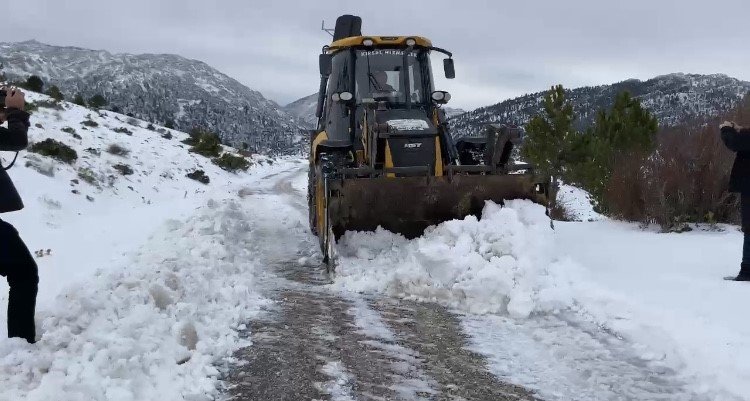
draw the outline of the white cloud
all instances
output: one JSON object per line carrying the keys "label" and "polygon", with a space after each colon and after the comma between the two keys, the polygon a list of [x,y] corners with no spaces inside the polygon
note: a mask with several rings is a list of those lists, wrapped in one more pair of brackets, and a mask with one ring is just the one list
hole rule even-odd
{"label": "white cloud", "polygon": [[454,92],[452,106],[468,108],[494,103],[510,96],[542,90],[558,82],[568,86],[609,83],[634,77],[647,78],[670,72],[723,72],[750,81],[750,53],[743,52],[750,39],[750,31],[743,26],[750,7],[745,0],[716,0],[708,4],[694,0],[635,0],[615,3],[596,0],[537,0],[525,2],[427,0],[408,2],[401,1],[355,2],[339,0],[322,2],[280,0],[265,2],[230,0],[212,3],[194,0],[134,0],[116,3],[91,0],[27,0],[11,2],[0,28],[0,41],[16,41],[34,38],[49,43],[136,53],[176,53],[206,62],[282,104],[312,93],[318,84],[317,53],[331,38],[319,29],[322,18],[331,26],[339,14],[352,13],[363,17],[363,31],[375,34],[418,34],[430,37],[436,45],[454,51],[458,77],[452,82],[437,81],[437,86]]}

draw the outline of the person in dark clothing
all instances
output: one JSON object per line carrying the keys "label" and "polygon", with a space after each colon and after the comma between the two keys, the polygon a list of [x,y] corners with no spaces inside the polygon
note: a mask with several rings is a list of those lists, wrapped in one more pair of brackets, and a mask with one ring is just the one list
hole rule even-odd
{"label": "person in dark clothing", "polygon": [[[38,269],[34,259],[12,224],[0,220],[0,274],[6,277],[10,288],[9,292],[7,320],[8,336],[22,338],[31,343],[35,342],[35,326],[34,319],[36,300],[38,289]],[[6,93],[4,108],[0,112],[0,124],[9,123],[7,128],[0,126],[0,151],[18,151],[24,149],[28,143],[29,114],[24,111],[25,104],[23,92],[17,89],[4,89]],[[0,213],[17,211],[23,208],[22,200],[8,174],[4,165],[0,170]]]}
{"label": "person in dark clothing", "polygon": [[735,160],[730,174],[729,191],[740,194],[740,201],[741,223],[744,236],[742,259],[740,271],[734,279],[736,281],[750,281],[750,128],[743,128],[732,122],[725,122],[720,127],[721,138],[728,149],[736,153]]}

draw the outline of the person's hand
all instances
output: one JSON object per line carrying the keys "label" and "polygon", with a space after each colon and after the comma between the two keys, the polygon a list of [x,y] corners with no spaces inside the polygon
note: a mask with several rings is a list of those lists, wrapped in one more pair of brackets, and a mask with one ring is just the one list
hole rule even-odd
{"label": "person's hand", "polygon": [[738,132],[743,128],[734,122],[728,121],[726,121],[720,125],[720,131],[723,132]]}
{"label": "person's hand", "polygon": [[25,95],[20,89],[16,88],[5,88],[7,94],[5,100],[5,108],[12,108],[22,110],[24,110],[25,104]]}

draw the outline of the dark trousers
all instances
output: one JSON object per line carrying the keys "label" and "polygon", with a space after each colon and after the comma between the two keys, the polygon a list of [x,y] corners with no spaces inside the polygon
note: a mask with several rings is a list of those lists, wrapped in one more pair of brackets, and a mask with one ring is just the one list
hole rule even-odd
{"label": "dark trousers", "polygon": [[38,270],[35,260],[13,226],[6,222],[0,220],[0,274],[6,277],[10,288],[8,302],[7,324],[9,337],[17,337],[25,339],[32,344],[35,340],[35,326],[34,319],[36,300],[38,289]]}
{"label": "dark trousers", "polygon": [[740,197],[741,213],[741,218],[742,230],[744,234],[742,261],[743,264],[750,264],[750,193],[746,194],[742,193]]}

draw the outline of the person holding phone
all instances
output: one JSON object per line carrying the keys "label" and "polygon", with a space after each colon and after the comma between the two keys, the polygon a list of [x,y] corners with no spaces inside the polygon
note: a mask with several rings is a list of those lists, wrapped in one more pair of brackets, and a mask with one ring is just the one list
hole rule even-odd
{"label": "person holding phone", "polygon": [[729,150],[736,152],[735,160],[730,174],[729,191],[740,194],[740,206],[742,230],[744,234],[744,239],[741,266],[740,271],[736,277],[728,277],[725,279],[736,281],[750,281],[750,129],[742,127],[733,122],[724,122],[720,127],[720,134],[723,141]]}
{"label": "person holding phone", "polygon": [[[9,291],[7,319],[8,337],[22,338],[34,344],[36,335],[34,318],[39,279],[37,265],[27,247],[20,237],[17,230],[10,224],[0,219],[0,275],[5,276],[10,287]],[[25,99],[22,91],[15,88],[1,88],[0,94],[0,124],[7,123],[7,128],[0,126],[0,151],[19,151],[25,149],[28,143],[29,114],[24,111]],[[0,169],[0,214],[21,210],[25,206],[6,170],[10,167],[3,165]]]}

